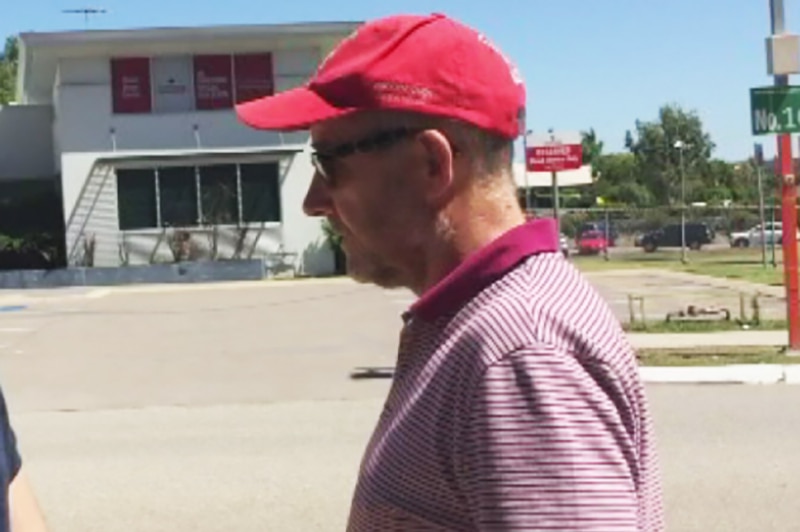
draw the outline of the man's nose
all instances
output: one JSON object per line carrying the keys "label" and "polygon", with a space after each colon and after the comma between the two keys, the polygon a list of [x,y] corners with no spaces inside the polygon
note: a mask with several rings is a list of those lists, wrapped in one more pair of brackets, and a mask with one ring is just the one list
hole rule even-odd
{"label": "man's nose", "polygon": [[319,173],[315,172],[308,190],[303,202],[303,210],[306,215],[311,216],[328,216],[332,210],[332,205],[328,189]]}

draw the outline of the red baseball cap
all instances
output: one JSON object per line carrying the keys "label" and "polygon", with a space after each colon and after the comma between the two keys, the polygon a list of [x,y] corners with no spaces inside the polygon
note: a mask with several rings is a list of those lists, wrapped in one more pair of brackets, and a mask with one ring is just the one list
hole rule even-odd
{"label": "red baseball cap", "polygon": [[459,119],[511,139],[521,134],[520,119],[524,116],[525,89],[517,70],[507,58],[482,34],[442,14],[426,15],[397,15],[375,20],[362,25],[332,51],[305,85],[270,96],[237,105],[236,110],[241,121],[254,128],[273,130],[307,130],[312,124],[358,111],[372,109],[402,110]]}

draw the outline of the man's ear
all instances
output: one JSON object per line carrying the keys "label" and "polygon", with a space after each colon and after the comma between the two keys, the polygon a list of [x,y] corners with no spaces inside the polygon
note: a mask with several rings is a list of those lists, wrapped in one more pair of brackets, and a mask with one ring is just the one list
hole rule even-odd
{"label": "man's ear", "polygon": [[440,199],[448,195],[452,188],[455,176],[454,153],[450,142],[444,134],[437,130],[426,130],[419,134],[419,140],[424,150],[423,154],[425,167],[424,175],[426,192],[430,199]]}

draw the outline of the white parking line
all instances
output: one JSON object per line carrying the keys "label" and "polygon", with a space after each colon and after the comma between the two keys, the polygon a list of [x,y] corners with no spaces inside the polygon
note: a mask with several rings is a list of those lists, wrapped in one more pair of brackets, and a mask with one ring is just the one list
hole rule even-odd
{"label": "white parking line", "polygon": [[0,328],[0,333],[24,333],[33,332],[34,330],[33,328],[17,327],[8,327],[4,328]]}

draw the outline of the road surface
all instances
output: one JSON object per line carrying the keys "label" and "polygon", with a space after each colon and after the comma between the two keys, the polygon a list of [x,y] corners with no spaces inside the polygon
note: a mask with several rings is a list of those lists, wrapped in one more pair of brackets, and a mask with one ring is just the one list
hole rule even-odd
{"label": "road surface", "polygon": [[[301,283],[245,283],[234,286],[150,287],[120,290],[93,289],[0,294],[0,301],[9,311],[0,313],[0,372],[26,461],[54,532],[195,531],[323,531],[343,529],[360,455],[389,385],[387,380],[350,380],[354,367],[391,365],[400,322],[399,314],[411,300],[405,291],[388,292],[336,281]],[[787,531],[800,529],[800,408],[800,386],[650,386],[661,450],[671,531]]]}

